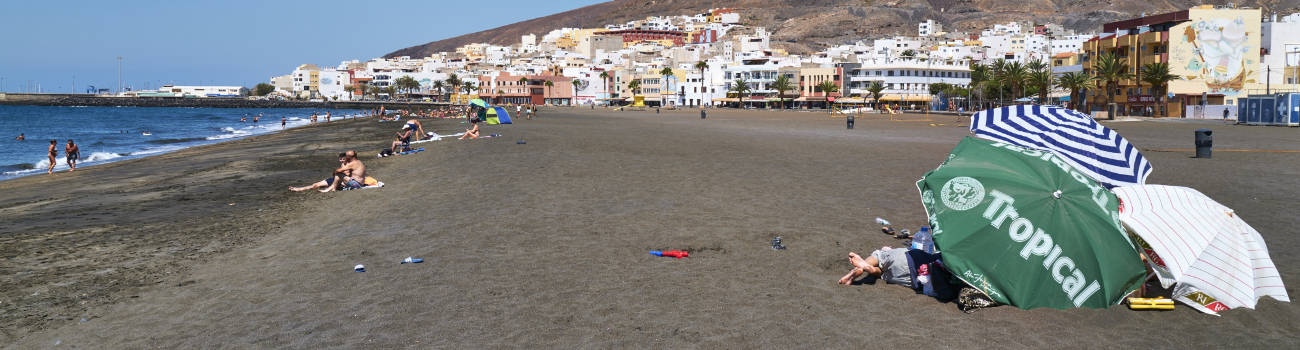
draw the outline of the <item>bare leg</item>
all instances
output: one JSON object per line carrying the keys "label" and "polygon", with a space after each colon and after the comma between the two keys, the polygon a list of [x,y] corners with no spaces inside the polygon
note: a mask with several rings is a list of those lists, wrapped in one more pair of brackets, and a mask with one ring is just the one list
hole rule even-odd
{"label": "bare leg", "polygon": [[325,186],[326,188],[320,191],[321,193],[325,193],[333,191],[340,186],[344,176],[336,174],[334,177],[333,182]]}
{"label": "bare leg", "polygon": [[322,187],[327,186],[327,181],[320,181],[307,186],[297,187],[289,186],[289,190],[296,192],[299,192],[311,189],[314,189]]}
{"label": "bare leg", "polygon": [[56,164],[56,162],[55,158],[51,156],[50,158],[49,156],[49,167],[47,173],[52,175],[52,171]]}
{"label": "bare leg", "polygon": [[856,279],[863,274],[865,271],[859,268],[854,268],[847,274],[840,279],[839,279],[838,283],[844,285],[848,285],[852,283]]}

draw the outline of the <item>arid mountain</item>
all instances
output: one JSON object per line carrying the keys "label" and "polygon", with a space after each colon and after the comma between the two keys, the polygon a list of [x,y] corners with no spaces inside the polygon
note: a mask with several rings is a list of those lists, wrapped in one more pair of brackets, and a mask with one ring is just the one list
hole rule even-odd
{"label": "arid mountain", "polygon": [[685,15],[701,13],[711,8],[735,8],[740,12],[743,24],[765,27],[772,31],[774,45],[798,53],[813,51],[826,46],[863,38],[871,38],[897,34],[916,35],[916,22],[928,19],[940,21],[948,31],[977,31],[993,24],[1011,21],[1029,21],[1058,23],[1068,28],[1086,32],[1099,30],[1102,23],[1131,18],[1145,13],[1154,14],[1179,10],[1202,4],[1226,5],[1233,2],[1236,6],[1264,8],[1265,13],[1279,12],[1283,14],[1300,11],[1300,0],[1240,0],[1236,1],[1166,0],[722,0],[716,1],[694,0],[615,0],[483,31],[445,39],[394,51],[385,57],[406,56],[423,57],[436,52],[451,51],[464,44],[480,42],[502,45],[516,44],[522,35],[532,33],[540,36],[554,29],[565,27],[596,27],[612,23],[622,23],[654,15]]}

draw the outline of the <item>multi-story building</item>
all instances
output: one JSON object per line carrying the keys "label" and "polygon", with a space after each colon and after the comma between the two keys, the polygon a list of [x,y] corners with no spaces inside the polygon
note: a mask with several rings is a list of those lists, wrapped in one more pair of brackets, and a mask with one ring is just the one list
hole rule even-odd
{"label": "multi-story building", "polygon": [[908,105],[921,105],[930,101],[929,88],[931,84],[941,83],[963,87],[968,86],[970,82],[969,61],[945,61],[910,59],[879,59],[871,58],[859,60],[860,65],[847,73],[849,82],[847,89],[849,95],[869,97],[870,93],[868,89],[873,82],[881,82],[884,88],[880,102],[897,103]]}
{"label": "multi-story building", "polygon": [[923,37],[934,36],[938,35],[943,32],[941,24],[933,20],[927,20],[918,24],[918,36]]}
{"label": "multi-story building", "polygon": [[1262,23],[1262,32],[1261,43],[1263,50],[1263,56],[1261,62],[1264,68],[1259,70],[1261,74],[1258,80],[1265,83],[1267,92],[1278,91],[1300,91],[1300,61],[1300,36],[1294,35],[1300,32],[1300,13],[1296,13],[1279,20],[1275,14],[1270,20]]}
{"label": "multi-story building", "polygon": [[1167,63],[1171,74],[1180,78],[1168,83],[1164,91],[1135,79],[1120,80],[1109,101],[1105,91],[1090,93],[1088,101],[1092,110],[1104,110],[1110,103],[1119,107],[1117,113],[1124,115],[1149,115],[1182,116],[1186,106],[1233,104],[1238,96],[1243,97],[1254,87],[1260,60],[1261,10],[1217,8],[1207,5],[1186,10],[1109,23],[1103,26],[1104,33],[1084,44],[1083,70],[1095,76],[1098,57],[1105,54],[1114,55],[1127,65],[1131,74],[1140,78],[1142,66],[1152,63]]}
{"label": "multi-story building", "polygon": [[478,83],[478,96],[493,103],[502,104],[573,105],[573,78],[548,74],[532,75],[513,75],[503,71],[493,75],[482,75],[477,77]]}
{"label": "multi-story building", "polygon": [[[799,69],[798,74],[798,102],[804,102],[814,104],[825,104],[829,98],[834,97],[843,96],[843,84],[841,67],[832,66],[828,67],[813,66]],[[821,85],[825,82],[830,82],[834,84],[835,88],[834,92],[822,90]]]}

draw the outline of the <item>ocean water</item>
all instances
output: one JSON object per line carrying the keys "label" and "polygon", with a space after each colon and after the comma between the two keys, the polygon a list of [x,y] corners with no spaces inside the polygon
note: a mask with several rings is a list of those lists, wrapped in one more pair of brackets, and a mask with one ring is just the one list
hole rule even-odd
{"label": "ocean water", "polygon": [[[324,122],[323,113],[330,112],[336,122],[346,115],[360,113],[354,110],[289,109],[171,108],[105,107],[0,106],[0,146],[0,180],[35,174],[44,174],[48,165],[47,149],[50,140],[57,140],[58,155],[55,171],[67,171],[64,150],[67,140],[72,139],[79,146],[81,155],[78,167],[88,166],[170,152],[190,147],[279,131],[282,116],[287,119],[287,128],[307,125],[312,112],[322,115],[319,121]],[[262,117],[259,123],[253,124],[252,119],[261,112]],[[20,134],[25,134],[26,141],[15,141]],[[247,122],[239,121],[246,116]]]}

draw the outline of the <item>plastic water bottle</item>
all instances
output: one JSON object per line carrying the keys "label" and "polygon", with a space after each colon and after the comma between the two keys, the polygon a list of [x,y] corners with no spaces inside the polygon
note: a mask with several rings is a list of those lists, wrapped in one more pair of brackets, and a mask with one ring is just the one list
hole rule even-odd
{"label": "plastic water bottle", "polygon": [[911,245],[911,249],[924,251],[928,253],[933,253],[933,242],[931,233],[929,227],[923,225],[913,237]]}
{"label": "plastic water bottle", "polygon": [[890,223],[886,220],[878,217],[875,219],[878,224],[882,226],[890,226]]}

